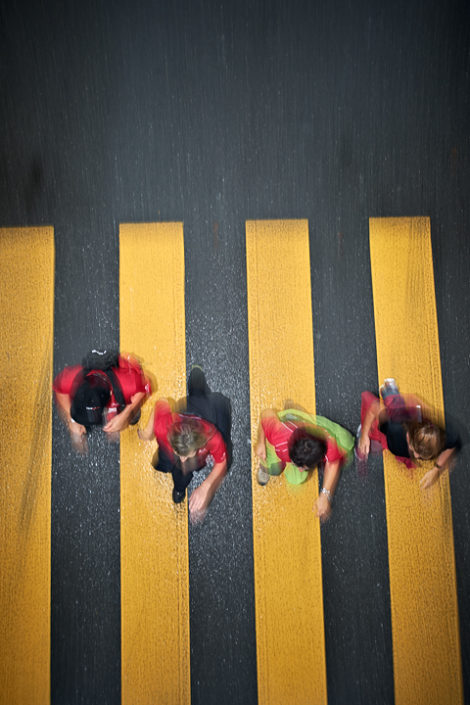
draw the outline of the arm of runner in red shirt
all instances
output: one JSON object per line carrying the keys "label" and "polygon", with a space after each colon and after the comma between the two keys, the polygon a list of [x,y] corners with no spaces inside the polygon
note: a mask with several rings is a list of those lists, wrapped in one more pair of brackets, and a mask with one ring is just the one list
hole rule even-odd
{"label": "arm of runner in red shirt", "polygon": [[322,522],[327,520],[331,514],[331,505],[333,497],[340,475],[340,461],[338,460],[334,462],[326,462],[323,477],[323,484],[322,489],[326,492],[320,491],[320,492],[314,506],[314,511]]}
{"label": "arm of runner in red shirt", "polygon": [[227,461],[225,460],[221,463],[216,463],[208,476],[201,485],[192,492],[189,502],[190,517],[193,523],[197,523],[203,520],[206,514],[208,508],[215,494],[222,483],[227,471]]}
{"label": "arm of runner in red shirt", "polygon": [[58,374],[53,383],[53,388],[57,407],[59,415],[69,431],[72,443],[74,447],[79,453],[86,453],[86,443],[85,439],[86,433],[86,427],[75,422],[72,418],[70,413],[72,400],[70,395],[74,381],[82,368],[80,365],[66,367]]}
{"label": "arm of runner in red shirt", "polygon": [[289,444],[292,434],[299,425],[292,422],[287,422],[279,420],[279,414],[273,410],[267,410],[262,413],[261,423],[266,441],[273,447],[276,455],[281,462],[285,464],[290,462]]}
{"label": "arm of runner in red shirt", "polygon": [[67,366],[57,375],[53,383],[53,388],[58,412],[62,420],[70,432],[80,436],[86,434],[86,428],[80,424],[77,424],[71,417],[70,412],[72,400],[70,396],[74,381],[82,368],[79,364],[75,366]]}
{"label": "arm of runner in red shirt", "polygon": [[147,396],[145,392],[138,392],[132,396],[130,401],[121,412],[117,414],[102,428],[105,433],[112,433],[119,432],[127,428]]}
{"label": "arm of runner in red shirt", "polygon": [[259,424],[257,440],[255,448],[255,453],[257,457],[261,460],[266,460],[266,438],[263,426],[263,421],[264,415],[271,413],[271,410],[267,410],[262,412]]}
{"label": "arm of runner in red shirt", "polygon": [[79,437],[86,434],[86,430],[85,426],[75,422],[70,415],[71,403],[70,395],[60,393],[56,391],[55,394],[55,398],[58,410],[60,416],[73,438],[77,436]]}
{"label": "arm of runner in red shirt", "polygon": [[138,429],[138,435],[141,440],[145,441],[149,441],[156,438],[158,443],[158,438],[162,433],[166,433],[168,426],[171,425],[171,409],[167,399],[158,399],[155,404],[148,421],[144,429]]}
{"label": "arm of runner in red shirt", "polygon": [[324,467],[322,488],[314,505],[314,511],[322,522],[327,520],[331,514],[331,506],[333,498],[341,473],[341,466],[345,458],[345,454],[341,452],[333,438],[327,437],[327,446],[325,467]]}
{"label": "arm of runner in red shirt", "polygon": [[210,438],[206,446],[209,453],[214,459],[215,463],[210,473],[200,486],[193,491],[190,498],[189,503],[190,516],[193,523],[197,523],[203,520],[210,504],[215,494],[219,488],[227,472],[227,464],[226,445],[219,431],[215,431],[214,435]]}
{"label": "arm of runner in red shirt", "polygon": [[362,422],[361,433],[357,446],[360,456],[365,458],[369,455],[370,447],[370,439],[369,435],[374,422],[379,416],[381,408],[380,405],[380,400],[369,392],[364,392],[362,396],[364,405],[364,399],[366,396],[369,407]]}
{"label": "arm of runner in red shirt", "polygon": [[120,432],[126,428],[135,416],[145,400],[151,393],[150,381],[145,376],[140,364],[133,357],[120,355],[119,360],[119,368],[116,369],[116,373],[122,388],[124,396],[128,401],[124,409],[119,413],[112,417],[110,421],[103,427],[103,431],[109,434]]}
{"label": "arm of runner in red shirt", "polygon": [[155,437],[154,426],[155,412],[156,404],[151,413],[146,426],[143,429],[139,427],[137,430],[137,433],[140,440],[145,441],[152,441]]}
{"label": "arm of runner in red shirt", "polygon": [[282,425],[278,418],[277,413],[272,409],[266,409],[261,414],[258,432],[258,436],[255,450],[256,456],[262,460],[266,460],[266,440],[274,445],[275,445],[274,438],[273,438],[276,432]]}

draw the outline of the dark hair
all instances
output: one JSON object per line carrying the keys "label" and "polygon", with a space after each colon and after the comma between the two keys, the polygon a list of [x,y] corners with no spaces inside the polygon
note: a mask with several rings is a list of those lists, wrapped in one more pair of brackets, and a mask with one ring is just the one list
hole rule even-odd
{"label": "dark hair", "polygon": [[323,438],[313,435],[303,428],[297,428],[291,436],[289,443],[289,455],[292,462],[299,467],[307,467],[311,469],[315,468],[323,459],[326,453],[327,445]]}

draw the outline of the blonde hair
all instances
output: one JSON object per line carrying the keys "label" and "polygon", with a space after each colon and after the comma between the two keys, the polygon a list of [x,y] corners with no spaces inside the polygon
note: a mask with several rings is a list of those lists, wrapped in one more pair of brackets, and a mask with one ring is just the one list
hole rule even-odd
{"label": "blonde hair", "polygon": [[414,452],[423,460],[430,460],[436,458],[444,448],[445,440],[445,433],[440,427],[428,421],[410,423],[406,425],[409,437],[409,442]]}
{"label": "blonde hair", "polygon": [[208,440],[207,436],[204,432],[202,423],[198,419],[192,418],[188,418],[183,421],[174,423],[170,431],[168,438],[171,446],[177,455],[182,456],[187,456],[205,446]]}

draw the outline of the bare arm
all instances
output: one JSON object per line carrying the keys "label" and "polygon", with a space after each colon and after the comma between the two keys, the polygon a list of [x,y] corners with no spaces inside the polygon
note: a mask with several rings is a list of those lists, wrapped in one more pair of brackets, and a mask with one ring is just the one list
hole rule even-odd
{"label": "bare arm", "polygon": [[452,459],[456,452],[455,448],[449,448],[442,451],[437,458],[432,469],[425,473],[420,482],[421,489],[428,489],[437,482],[439,478],[448,468],[452,464]]}
{"label": "bare arm", "polygon": [[122,431],[126,428],[142,404],[146,396],[146,392],[139,392],[131,397],[131,402],[118,414],[117,414],[103,427],[103,431],[107,433],[113,433]]}
{"label": "bare arm", "polygon": [[75,422],[72,418],[70,413],[71,407],[71,400],[69,395],[57,392],[54,393],[59,414],[66,427],[70,435],[72,445],[77,452],[81,454],[86,454],[87,450],[86,432],[86,427],[83,425]]}
{"label": "bare arm", "polygon": [[267,409],[262,412],[259,425],[258,431],[258,435],[255,450],[257,457],[261,460],[266,460],[266,439],[262,424],[262,420],[265,418],[273,417],[277,418],[277,415],[275,411],[271,409]]}
{"label": "bare arm", "polygon": [[219,463],[215,463],[210,473],[200,486],[192,492],[189,502],[189,506],[191,521],[195,523],[202,521],[213,498],[222,483],[227,471],[227,461],[225,460]]}
{"label": "bare arm", "polygon": [[329,517],[331,513],[331,506],[333,498],[340,476],[341,470],[339,461],[332,462],[334,463],[326,462],[324,470],[322,491],[319,494],[314,506],[314,510],[321,521],[326,521]]}
{"label": "bare arm", "polygon": [[59,414],[61,418],[67,426],[72,420],[70,415],[71,403],[70,395],[57,392],[55,392],[55,398]]}
{"label": "bare arm", "polygon": [[369,435],[373,422],[382,414],[382,420],[385,420],[386,416],[385,410],[381,410],[379,401],[377,398],[376,402],[372,403],[367,413],[361,428],[361,433],[358,444],[358,449],[361,455],[368,456],[370,448],[370,440]]}
{"label": "bare arm", "polygon": [[149,441],[155,439],[154,428],[155,405],[149,417],[147,424],[143,430],[139,428],[137,432],[140,439],[144,441]]}
{"label": "bare arm", "polygon": [[75,422],[71,417],[70,411],[71,409],[71,400],[69,395],[57,392],[55,392],[55,397],[59,415],[66,426],[70,434],[74,434],[78,436],[86,434],[86,427]]}

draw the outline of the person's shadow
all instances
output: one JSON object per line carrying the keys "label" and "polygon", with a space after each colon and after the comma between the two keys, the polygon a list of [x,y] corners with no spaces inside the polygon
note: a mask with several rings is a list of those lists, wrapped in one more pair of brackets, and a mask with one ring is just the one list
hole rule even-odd
{"label": "person's shadow", "polygon": [[198,367],[194,367],[191,372],[188,381],[188,392],[187,396],[180,400],[177,405],[177,409],[179,413],[184,413],[193,414],[214,425],[221,434],[226,445],[227,451],[227,469],[229,469],[232,461],[233,452],[233,447],[231,437],[232,415],[232,406],[229,398],[219,392],[212,392],[207,383],[203,370]]}

